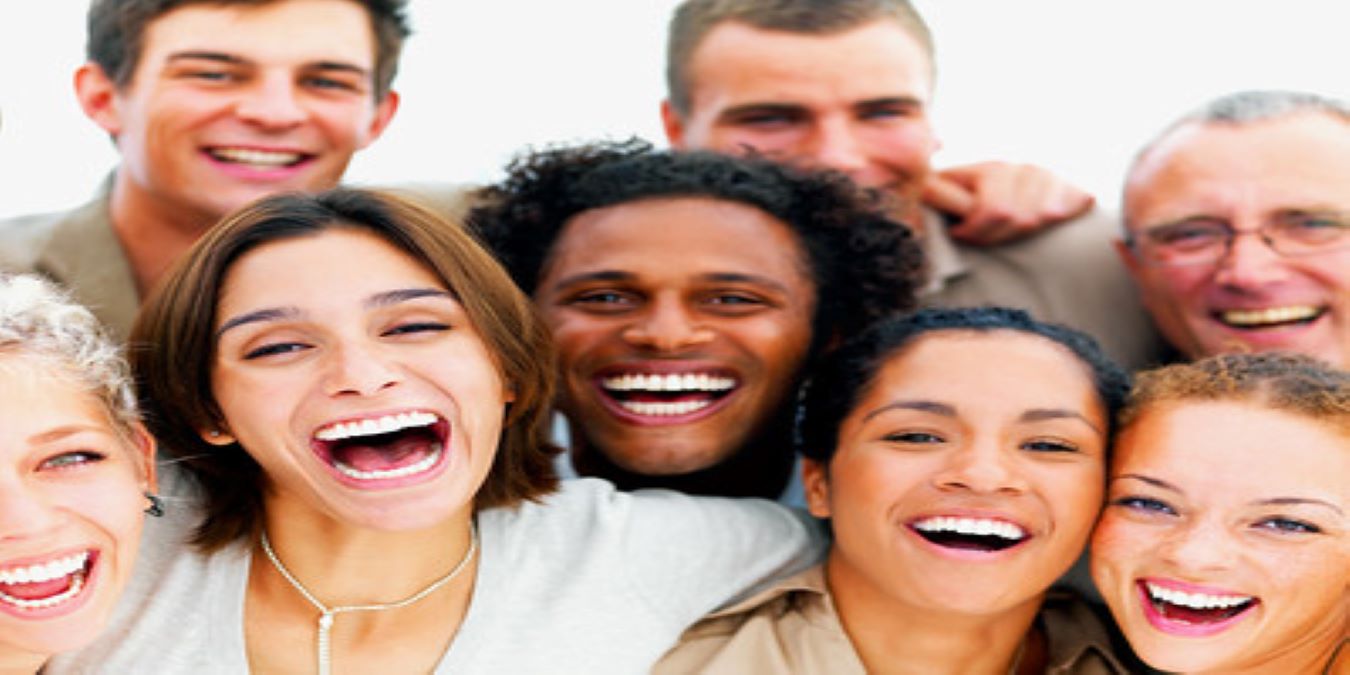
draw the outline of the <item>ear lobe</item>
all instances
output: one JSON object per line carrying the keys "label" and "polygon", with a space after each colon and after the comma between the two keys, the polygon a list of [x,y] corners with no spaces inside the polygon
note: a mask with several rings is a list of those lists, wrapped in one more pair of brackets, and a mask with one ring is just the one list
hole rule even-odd
{"label": "ear lobe", "polygon": [[832,516],[830,505],[830,492],[827,466],[815,460],[809,459],[802,459],[802,479],[805,498],[809,513],[818,518],[828,518]]}
{"label": "ear lobe", "polygon": [[207,443],[211,445],[221,447],[231,445],[238,440],[227,431],[215,428],[209,428],[198,431],[200,437]]}
{"label": "ear lobe", "polygon": [[117,86],[97,63],[87,62],[77,69],[74,79],[74,85],[78,102],[85,115],[106,132],[115,137],[121,132],[121,124],[117,98]]}
{"label": "ear lobe", "polygon": [[684,123],[680,115],[674,108],[672,103],[667,99],[662,101],[660,111],[664,131],[669,145],[676,150],[686,150]]}

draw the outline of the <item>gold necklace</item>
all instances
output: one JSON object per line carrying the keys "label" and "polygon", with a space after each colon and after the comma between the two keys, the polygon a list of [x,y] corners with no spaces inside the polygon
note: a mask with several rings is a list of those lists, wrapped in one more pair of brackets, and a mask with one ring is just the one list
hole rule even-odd
{"label": "gold necklace", "polygon": [[265,554],[275,568],[283,577],[303,598],[320,611],[317,627],[317,655],[319,675],[330,675],[331,667],[330,632],[336,614],[366,611],[380,611],[398,609],[420,601],[457,577],[467,566],[477,549],[478,539],[475,524],[470,521],[470,544],[464,556],[451,571],[416,593],[396,602],[389,603],[328,607],[320,601],[303,585],[298,581],[279,559],[272,548],[265,530],[261,534],[261,545]]}

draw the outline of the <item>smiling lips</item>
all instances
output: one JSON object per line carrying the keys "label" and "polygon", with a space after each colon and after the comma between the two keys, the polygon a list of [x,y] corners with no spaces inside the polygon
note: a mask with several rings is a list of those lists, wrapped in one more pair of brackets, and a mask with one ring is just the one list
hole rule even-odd
{"label": "smiling lips", "polygon": [[334,423],[316,430],[312,444],[318,455],[341,475],[358,485],[378,482],[387,485],[392,482],[400,484],[416,480],[439,465],[442,458],[449,427],[438,415],[424,411],[415,411]]}
{"label": "smiling lips", "polygon": [[87,550],[51,560],[45,563],[5,568],[0,568],[0,603],[21,610],[41,610],[55,608],[78,596],[85,586],[85,582],[93,566],[93,555]]}
{"label": "smiling lips", "polygon": [[1261,600],[1253,596],[1197,587],[1157,579],[1142,580],[1136,581],[1143,600],[1145,617],[1155,628],[1166,633],[1187,637],[1197,637],[1215,634],[1224,630],[1236,623],[1251,609],[1258,605]]}
{"label": "smiling lips", "polygon": [[730,376],[709,372],[693,373],[625,373],[603,377],[599,379],[600,389],[621,409],[636,416],[666,418],[689,415],[706,409],[733,392],[738,386],[737,380]]}

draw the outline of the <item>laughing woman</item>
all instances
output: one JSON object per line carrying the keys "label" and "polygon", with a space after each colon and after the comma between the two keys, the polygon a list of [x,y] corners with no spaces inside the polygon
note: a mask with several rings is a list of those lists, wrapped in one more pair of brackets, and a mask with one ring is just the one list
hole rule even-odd
{"label": "laughing woman", "polygon": [[0,277],[0,673],[35,673],[52,654],[83,646],[101,630],[131,573],[152,477],[150,467],[153,444],[140,423],[129,377],[116,347],[101,332],[93,315],[35,277]]}
{"label": "laughing woman", "polygon": [[179,495],[203,514],[193,540],[196,551],[147,572],[117,638],[60,664],[68,672],[506,673],[571,671],[631,673],[645,671],[688,623],[751,584],[809,561],[818,548],[805,521],[767,502],[697,499],[669,493],[621,495],[599,480],[557,482],[546,434],[554,371],[547,333],[504,271],[462,230],[394,198],[364,191],[340,190],[315,196],[287,195],[262,200],[223,222],[199,242],[144,309],[132,336],[139,349],[133,361],[155,431],[192,480]]}
{"label": "laughing woman", "polygon": [[1116,659],[1104,629],[1091,610],[1067,593],[1047,593],[1051,585],[1080,555],[1101,505],[1111,415],[1126,393],[1127,378],[1086,336],[1058,326],[1037,323],[1018,310],[984,308],[926,311],[880,323],[843,346],[819,367],[807,394],[800,428],[808,503],[813,514],[830,519],[835,538],[826,562],[725,610],[694,627],[658,668],[658,673],[860,674],[864,673],[1111,674],[1127,672]]}
{"label": "laughing woman", "polygon": [[1216,356],[1190,365],[1173,366],[1143,374],[1123,413],[1106,509],[1093,540],[1092,573],[1119,625],[1140,657],[1158,669],[1189,673],[1312,675],[1350,672],[1350,492],[1350,375],[1301,356],[1273,355]]}

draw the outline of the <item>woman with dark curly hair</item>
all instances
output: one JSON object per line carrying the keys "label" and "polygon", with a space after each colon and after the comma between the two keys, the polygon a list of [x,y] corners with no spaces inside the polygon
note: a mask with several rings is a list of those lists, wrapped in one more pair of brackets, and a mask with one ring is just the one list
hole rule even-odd
{"label": "woman with dark curly hair", "polygon": [[1094,577],[1119,625],[1139,656],[1150,665],[1170,672],[1303,675],[1350,673],[1350,469],[1350,374],[1304,356],[1275,354],[1226,355],[1143,373],[1121,416],[1106,509],[1094,535],[1091,563]]}
{"label": "woman with dark curly hair", "polygon": [[529,302],[487,252],[458,226],[391,196],[356,190],[268,197],[229,217],[200,240],[146,305],[132,332],[133,363],[150,426],[174,461],[164,481],[174,509],[196,532],[153,532],[120,623],[97,646],[54,665],[51,672],[182,673],[536,673],[572,669],[603,674],[645,671],[688,623],[753,584],[810,562],[818,550],[806,520],[768,501],[697,498],[669,492],[619,493],[600,480],[557,481],[547,432],[555,373],[548,335]]}
{"label": "woman with dark curly hair", "polygon": [[1112,416],[1128,390],[1128,378],[1085,334],[1036,321],[1017,309],[978,308],[923,311],[877,324],[824,359],[807,388],[799,430],[808,505],[813,515],[829,519],[835,537],[825,562],[718,613],[688,631],[682,643],[658,668],[657,673],[778,673],[785,674],[942,673],[1104,675],[1127,672],[1116,657],[1105,628],[1083,601],[1049,587],[1079,558],[1101,506]]}
{"label": "woman with dark curly hair", "polygon": [[889,218],[841,174],[800,172],[763,159],[734,158],[718,154],[660,152],[640,141],[559,149],[527,155],[512,165],[508,179],[490,191],[488,204],[469,217],[543,314],[560,354],[560,407],[570,422],[572,468],[581,474],[608,478],[623,488],[660,486],[701,494],[780,496],[792,473],[791,428],[797,388],[806,369],[827,347],[890,312],[912,308],[921,276],[921,252],[906,227]]}

